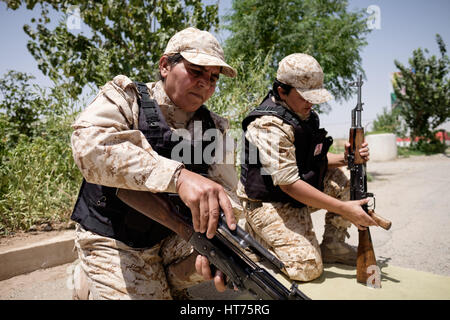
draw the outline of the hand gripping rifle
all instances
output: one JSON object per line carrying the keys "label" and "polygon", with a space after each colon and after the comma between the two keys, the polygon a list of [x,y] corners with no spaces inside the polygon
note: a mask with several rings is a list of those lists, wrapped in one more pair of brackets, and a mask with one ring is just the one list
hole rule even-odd
{"label": "hand gripping rifle", "polygon": [[[373,208],[369,210],[367,204],[362,206],[365,212],[371,216],[380,226],[387,230],[391,227],[391,222],[374,213],[375,205],[375,199],[373,194],[367,192],[367,183],[366,166],[365,162],[358,152],[364,140],[364,129],[361,124],[362,106],[361,97],[362,77],[360,74],[359,80],[349,85],[358,87],[358,102],[356,106],[352,111],[352,123],[349,136],[350,148],[348,155],[348,166],[351,175],[350,184],[350,200],[359,200],[369,197],[373,198]],[[359,240],[357,254],[357,281],[372,287],[381,287],[381,283],[380,270],[377,264],[369,228],[365,230],[358,230],[359,234]]]}
{"label": "hand gripping rifle", "polygon": [[216,234],[213,239],[208,239],[204,234],[193,231],[190,209],[184,204],[177,194],[162,193],[157,195],[150,192],[118,189],[117,196],[128,205],[177,233],[181,238],[190,243],[199,254],[206,256],[212,265],[223,272],[229,279],[228,285],[233,285],[240,290],[250,292],[256,299],[271,300],[310,300],[298,288],[294,281],[289,289],[281,283],[266,270],[251,260],[242,250],[248,247],[255,253],[269,262],[279,270],[284,268],[284,264],[275,257],[239,226],[234,230],[230,230],[227,225],[222,211],[220,217]]}

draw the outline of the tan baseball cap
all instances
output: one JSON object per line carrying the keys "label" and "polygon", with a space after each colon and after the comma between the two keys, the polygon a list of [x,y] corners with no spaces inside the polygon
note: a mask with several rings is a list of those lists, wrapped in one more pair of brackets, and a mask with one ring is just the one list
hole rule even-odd
{"label": "tan baseball cap", "polygon": [[323,87],[323,71],[316,59],[309,55],[301,53],[295,53],[284,58],[280,61],[277,72],[277,80],[283,83],[294,87],[297,91],[304,99],[313,104],[319,104],[329,101],[333,99],[332,95]]}
{"label": "tan baseball cap", "polygon": [[164,54],[172,54],[179,53],[189,62],[197,65],[206,66],[221,66],[221,73],[229,77],[235,77],[237,74],[236,70],[230,66],[225,61],[224,52],[216,38],[210,33],[206,31],[203,31],[193,27],[190,27],[177,33],[170,39],[164,52]]}

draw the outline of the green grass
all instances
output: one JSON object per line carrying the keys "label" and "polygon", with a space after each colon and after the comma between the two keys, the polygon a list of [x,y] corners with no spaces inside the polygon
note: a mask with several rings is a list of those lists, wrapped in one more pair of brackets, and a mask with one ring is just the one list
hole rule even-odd
{"label": "green grass", "polygon": [[45,223],[69,222],[70,213],[77,195],[81,179],[81,175],[73,160],[70,144],[70,123],[74,118],[61,118],[53,119],[42,126],[40,133],[33,137],[21,136],[14,148],[9,149],[3,153],[0,168],[0,235],[7,235],[19,231],[27,231],[34,225]]}

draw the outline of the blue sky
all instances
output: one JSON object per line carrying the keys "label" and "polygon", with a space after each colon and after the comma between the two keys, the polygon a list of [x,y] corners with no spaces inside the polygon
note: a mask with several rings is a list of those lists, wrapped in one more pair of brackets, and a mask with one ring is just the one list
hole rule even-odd
{"label": "blue sky", "polygon": [[[368,124],[375,119],[377,114],[382,113],[382,108],[390,106],[390,94],[392,90],[390,82],[391,73],[395,71],[394,58],[405,64],[412,55],[413,50],[419,47],[428,48],[431,54],[439,54],[435,38],[436,33],[440,33],[450,52],[450,0],[349,0],[349,10],[365,9],[372,5],[378,6],[380,10],[380,29],[374,29],[368,36],[368,45],[361,51],[362,63],[367,78],[362,90],[364,106],[363,123]],[[12,69],[33,74],[36,78],[37,83],[44,86],[48,86],[52,83],[37,69],[37,64],[26,49],[27,37],[21,27],[40,12],[34,12],[24,9],[14,11],[6,9],[6,5],[2,2],[0,6],[0,41],[1,45],[0,56],[0,74],[3,75],[8,69]],[[336,138],[343,138],[347,137],[350,120],[350,110],[356,105],[356,96],[345,103],[331,103],[332,111],[327,115],[321,115],[322,125]],[[231,9],[231,0],[220,0],[220,14],[226,12]]]}
{"label": "blue sky", "polygon": [[[408,59],[412,56],[412,52],[419,47],[428,48],[431,54],[439,55],[439,50],[435,40],[436,33],[440,34],[447,46],[447,50],[450,50],[450,0],[354,0],[349,2],[349,8],[367,9],[371,4],[380,7],[381,18],[380,29],[374,29],[367,37],[368,44],[361,52],[363,68],[366,74],[366,79],[362,91],[362,97],[364,104],[363,123],[367,124],[371,122],[381,113],[384,106],[390,107],[390,95],[392,88],[390,81],[391,73],[398,71],[393,63],[395,59],[404,64],[408,64]],[[350,118],[350,111],[356,104],[356,97],[342,104],[331,104],[333,110],[330,114],[321,116],[322,125],[336,138],[347,137]]]}

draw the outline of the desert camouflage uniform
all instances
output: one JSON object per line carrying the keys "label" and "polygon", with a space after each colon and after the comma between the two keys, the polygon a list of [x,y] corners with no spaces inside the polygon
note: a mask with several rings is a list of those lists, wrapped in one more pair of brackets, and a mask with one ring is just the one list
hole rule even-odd
{"label": "desert camouflage uniform", "polygon": [[228,65],[225,61],[224,53],[218,41],[214,37],[213,35],[206,31],[201,31],[192,27],[188,28],[175,34],[169,42],[164,52],[165,55],[180,53],[185,59],[194,64],[204,66],[221,66],[221,73],[229,77],[235,77],[237,74],[236,70]]}
{"label": "desert camouflage uniform", "polygon": [[[247,231],[257,239],[267,248],[273,252],[286,266],[286,271],[291,280],[310,281],[320,276],[323,271],[323,266],[320,247],[314,231],[310,214],[319,209],[310,207],[296,208],[287,203],[273,202],[259,202],[254,199],[249,199],[241,182],[239,180],[237,192],[243,203]],[[293,127],[274,116],[261,116],[250,123],[245,134],[246,139],[258,148],[260,158],[266,173],[271,175],[274,185],[286,185],[291,184],[300,179],[295,155],[294,136]],[[349,200],[349,174],[347,169],[329,169],[324,180],[324,193],[342,200]],[[326,217],[327,223],[332,223],[336,226],[349,227],[351,223],[335,214],[327,213]],[[285,103],[276,101],[285,107],[289,108]]]}
{"label": "desert camouflage uniform", "polygon": [[332,95],[323,86],[323,81],[324,77],[322,68],[314,57],[301,53],[294,53],[282,59],[279,64],[276,77],[280,82],[291,86],[306,100],[313,104],[320,104],[332,100]]}
{"label": "desert camouflage uniform", "polygon": [[[72,146],[74,159],[87,182],[113,187],[156,192],[176,192],[176,179],[182,167],[181,163],[158,155],[152,148],[144,136],[138,129],[138,116],[139,112],[136,87],[128,77],[119,75],[102,87],[98,95],[80,115],[73,125]],[[84,281],[89,284],[90,298],[101,299],[169,299],[175,294],[190,286],[200,282],[203,278],[195,274],[178,279],[169,271],[167,267],[187,257],[193,252],[193,248],[176,235],[166,238],[160,243],[148,249],[134,249],[116,240],[98,235],[77,226],[75,243],[79,254],[80,264],[75,269],[80,277],[75,280],[75,287]],[[168,124],[173,129],[186,128],[193,114],[176,107],[165,93],[162,81],[147,84],[150,96],[157,101]],[[208,175],[213,180],[221,184],[229,195],[235,214],[239,215],[242,209],[235,195],[237,180],[234,164],[216,163],[211,165]],[[224,132],[228,129],[228,121],[214,114],[213,119],[217,128]],[[234,156],[228,145],[224,144],[226,156]]]}

